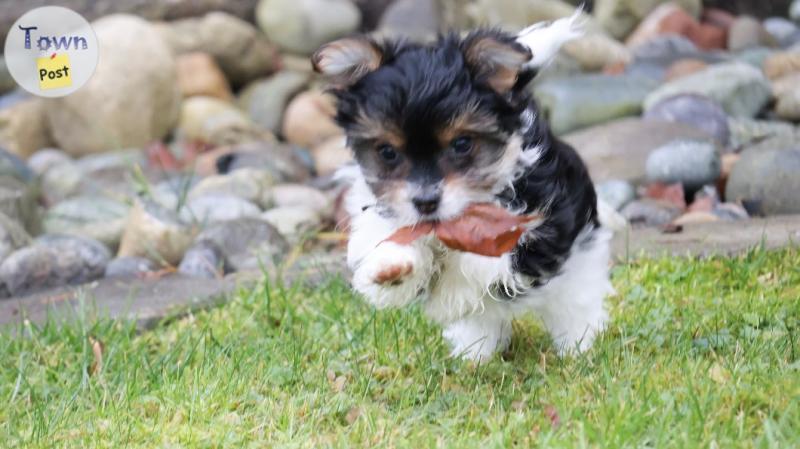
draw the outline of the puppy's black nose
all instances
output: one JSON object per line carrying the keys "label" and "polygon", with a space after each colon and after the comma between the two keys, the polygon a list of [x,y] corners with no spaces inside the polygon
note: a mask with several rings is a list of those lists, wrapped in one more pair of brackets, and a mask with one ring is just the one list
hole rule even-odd
{"label": "puppy's black nose", "polygon": [[434,213],[437,209],[440,201],[440,195],[437,193],[421,193],[413,198],[412,202],[417,210],[422,214],[430,214]]}

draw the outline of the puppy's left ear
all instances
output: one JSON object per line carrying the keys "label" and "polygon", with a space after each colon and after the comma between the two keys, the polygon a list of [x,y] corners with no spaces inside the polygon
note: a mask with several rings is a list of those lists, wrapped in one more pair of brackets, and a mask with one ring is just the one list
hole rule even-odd
{"label": "puppy's left ear", "polygon": [[332,82],[340,87],[348,87],[354,84],[367,74],[379,68],[382,62],[383,56],[382,51],[376,43],[365,37],[347,37],[325,44],[314,53],[311,59],[314,70],[327,76]]}
{"label": "puppy's left ear", "polygon": [[461,43],[461,49],[467,63],[471,69],[476,80],[487,83],[494,91],[500,94],[505,94],[511,91],[526,63],[533,58],[530,50],[516,42],[515,39],[499,32],[489,31],[480,31],[467,36]]}

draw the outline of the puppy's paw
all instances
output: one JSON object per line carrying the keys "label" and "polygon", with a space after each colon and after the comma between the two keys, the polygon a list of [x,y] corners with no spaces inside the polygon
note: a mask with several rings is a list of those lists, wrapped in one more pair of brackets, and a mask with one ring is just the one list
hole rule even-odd
{"label": "puppy's paw", "polygon": [[353,277],[353,285],[356,290],[365,295],[369,302],[379,308],[404,306],[415,299],[423,283],[421,261],[417,250],[411,246],[401,245],[391,242],[383,242],[376,247],[361,263],[355,271]]}

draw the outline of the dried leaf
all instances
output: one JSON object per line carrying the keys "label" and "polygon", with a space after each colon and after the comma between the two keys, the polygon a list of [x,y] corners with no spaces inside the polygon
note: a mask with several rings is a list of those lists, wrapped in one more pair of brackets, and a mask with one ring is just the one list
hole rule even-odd
{"label": "dried leaf", "polygon": [[357,407],[352,407],[348,412],[345,417],[345,419],[348,424],[348,425],[352,425],[358,418],[361,414],[361,409]]}
{"label": "dried leaf", "polygon": [[685,209],[687,205],[686,204],[684,190],[681,183],[677,183],[668,185],[659,183],[649,184],[645,189],[644,196],[653,199],[665,201],[681,209]]}
{"label": "dried leaf", "polygon": [[545,415],[549,418],[552,428],[558,428],[560,425],[561,419],[560,421],[560,416],[555,406],[549,404],[544,407],[544,411]]}
{"label": "dried leaf", "polygon": [[95,375],[99,373],[102,369],[103,365],[103,361],[104,345],[98,340],[90,336],[89,339],[93,354],[93,362],[90,368],[90,375]]}

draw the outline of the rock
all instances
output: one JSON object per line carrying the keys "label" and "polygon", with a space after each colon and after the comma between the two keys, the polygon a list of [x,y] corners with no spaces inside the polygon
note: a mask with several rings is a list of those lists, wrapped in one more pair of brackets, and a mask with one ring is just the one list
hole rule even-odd
{"label": "rock", "polygon": [[687,208],[686,199],[686,193],[682,185],[679,181],[678,183],[669,184],[659,183],[651,183],[640,188],[642,198],[657,200],[671,204],[682,211]]}
{"label": "rock", "polygon": [[234,220],[245,217],[255,217],[261,214],[261,210],[257,205],[251,202],[229,194],[211,194],[190,199],[180,213],[182,221],[203,224],[229,220]]}
{"label": "rock", "polygon": [[210,54],[202,52],[191,52],[184,54],[178,55],[176,59],[177,80],[181,92],[184,98],[194,96],[208,96],[230,101],[233,96],[228,82],[224,74]]}
{"label": "rock", "polygon": [[[570,16],[575,13],[576,7],[562,0],[545,0],[529,1],[507,0],[476,0],[464,8],[464,2],[442,2],[444,9],[443,17],[449,27],[464,28],[473,28],[481,26],[496,26],[512,30],[519,30],[532,24],[542,22],[547,22]],[[602,28],[587,14],[581,13],[579,19],[585,26],[585,30],[592,33],[602,32]],[[463,8],[468,17],[465,23],[452,23],[453,21],[458,22],[460,18],[454,18],[459,7]],[[453,6],[448,8],[448,3]]]}
{"label": "rock", "polygon": [[99,242],[84,237],[56,235],[49,234],[38,238],[33,245],[14,251],[0,266],[0,280],[5,290],[13,296],[17,296],[30,292],[63,285],[75,285],[91,281],[102,277],[111,256],[107,248]]}
{"label": "rock", "polygon": [[734,166],[738,162],[741,157],[739,153],[729,153],[721,155],[721,169],[720,176],[717,182],[717,187],[720,192],[724,192],[729,178]]}
{"label": "rock", "polygon": [[178,128],[179,135],[184,139],[208,143],[213,146],[226,145],[262,140],[273,140],[274,138],[269,132],[258,127],[240,110],[230,103],[213,97],[201,96],[196,96],[186,99],[182,103]]}
{"label": "rock", "polygon": [[236,220],[217,223],[210,226],[197,237],[197,243],[210,242],[222,250],[226,263],[226,271],[259,270],[263,267],[269,267],[281,261],[289,251],[289,245],[274,226],[263,220],[255,218],[243,218]]}
{"label": "rock", "polygon": [[106,267],[105,274],[105,278],[138,278],[142,277],[148,273],[156,271],[157,267],[151,260],[141,257],[118,257],[111,260]]}
{"label": "rock", "polygon": [[740,201],[755,206],[754,209],[761,213],[769,215],[778,214],[793,214],[800,213],[800,153],[800,147],[796,146],[794,148],[781,150],[745,151],[740,160],[734,167],[727,185],[725,195],[728,201]]}
{"label": "rock", "polygon": [[793,121],[800,121],[800,72],[799,72],[782,77],[772,82],[773,95],[776,100],[775,109],[776,116],[781,119]]}
{"label": "rock", "polygon": [[295,182],[309,179],[313,168],[313,160],[306,160],[302,151],[291,145],[273,142],[252,142],[229,147],[213,159],[214,172],[223,173],[229,173],[240,169],[255,168],[269,172],[277,182]]}
{"label": "rock", "polygon": [[763,70],[766,76],[771,80],[778,79],[790,74],[800,72],[800,51],[788,51],[775,53],[766,58],[764,62]]}
{"label": "rock", "polygon": [[292,97],[306,87],[310,79],[310,74],[296,71],[281,71],[269,78],[257,80],[249,84],[244,88],[239,97],[239,105],[249,116],[253,122],[274,133],[280,133],[284,110]]}
{"label": "rock", "polygon": [[335,123],[333,119],[335,112],[334,100],[331,96],[318,91],[306,91],[293,98],[284,113],[282,128],[282,135],[291,143],[305,147],[310,148],[333,136],[342,135],[342,131]]}
{"label": "rock", "polygon": [[386,10],[396,0],[354,0],[354,4],[358,7],[361,13],[362,21],[361,28],[367,30],[373,30],[377,28],[380,21]]}
{"label": "rock", "polygon": [[681,139],[700,140],[708,138],[705,133],[693,127],[677,123],[644,120],[637,118],[625,118],[566,135],[562,138],[577,150],[587,165],[593,180],[599,182],[611,179],[621,179],[637,184],[645,178],[645,165],[648,155],[655,149],[674,140]]}
{"label": "rock", "polygon": [[800,41],[800,27],[793,22],[782,17],[772,17],[767,19],[763,23],[763,27],[777,43],[780,46],[785,48],[799,41]]}
{"label": "rock", "polygon": [[174,212],[152,201],[142,200],[136,202],[129,213],[118,253],[119,257],[133,256],[144,257],[158,264],[175,265],[181,260],[184,253],[192,243],[194,233],[192,228],[183,223]]}
{"label": "rock", "polygon": [[734,21],[729,30],[728,35],[728,49],[731,51],[739,51],[753,47],[766,46],[774,46],[776,42],[763,26],[760,21],[750,16],[740,16]]}
{"label": "rock", "polygon": [[666,83],[647,96],[644,102],[644,110],[649,110],[664,99],[680,94],[694,93],[706,96],[720,105],[728,114],[739,117],[754,117],[770,99],[771,93],[769,85],[761,72],[751,66],[739,63],[713,65],[706,70]]}
{"label": "rock", "polygon": [[[59,147],[72,156],[106,151],[115,148],[142,147],[165,136],[177,122],[180,102],[180,91],[177,84],[174,62],[168,46],[158,35],[154,27],[144,20],[128,15],[112,15],[99,20],[92,24],[100,45],[100,56],[96,70],[86,85],[77,91],[65,97],[47,99],[46,114],[52,135]],[[131,61],[136,61],[136,70],[130,70]]]}
{"label": "rock", "polygon": [[672,224],[680,226],[694,225],[700,223],[711,223],[715,222],[720,221],[720,217],[711,212],[699,211],[691,211],[684,214],[672,221]]}
{"label": "rock", "polygon": [[796,22],[800,22],[800,0],[793,0],[790,6],[789,13],[789,17]]}
{"label": "rock", "polygon": [[256,22],[269,39],[288,52],[310,54],[323,44],[340,37],[351,34],[358,29],[360,22],[360,11],[350,2],[346,0],[260,0],[256,9]]}
{"label": "rock", "polygon": [[217,279],[224,276],[225,261],[222,252],[216,244],[206,241],[200,241],[186,252],[178,268],[179,273],[192,277],[212,279]]}
{"label": "rock", "polygon": [[16,88],[16,83],[11,76],[6,63],[5,57],[0,56],[0,95],[11,91]]}
{"label": "rock", "polygon": [[268,196],[263,202],[263,204],[271,204],[275,207],[284,207],[303,206],[315,211],[322,217],[326,218],[331,217],[333,210],[333,201],[324,193],[312,187],[300,184],[280,184],[274,186],[266,192]]}
{"label": "rock", "polygon": [[234,16],[221,12],[211,12],[202,17],[180,20],[158,25],[158,31],[166,39],[174,54],[179,54],[199,51],[212,55],[234,88],[239,87],[253,80],[267,75],[275,71],[279,64],[279,56],[275,47],[251,24]]}
{"label": "rock", "polygon": [[47,204],[55,204],[67,198],[74,196],[79,192],[82,183],[84,179],[80,171],[75,162],[70,162],[59,164],[51,167],[42,175],[41,179],[42,191]]}
{"label": "rock", "polygon": [[662,4],[655,9],[642,21],[631,35],[627,38],[626,43],[629,47],[634,47],[642,44],[658,36],[672,34],[686,37],[698,47],[705,50],[726,48],[726,33],[724,29],[711,25],[701,23],[696,20],[697,14],[692,15],[688,13],[678,5],[670,2]]}
{"label": "rock", "polygon": [[716,145],[707,141],[676,140],[658,148],[649,155],[646,164],[646,176],[649,181],[669,184],[674,183],[681,183],[686,191],[691,192],[698,190],[704,185],[713,183],[719,178],[721,171],[721,162],[719,153]]}
{"label": "rock", "polygon": [[675,61],[688,58],[698,58],[701,53],[697,46],[685,36],[671,34],[669,35],[659,35],[635,45],[629,45],[632,49],[633,57],[637,60],[668,60]]}
{"label": "rock", "polygon": [[45,113],[45,104],[42,98],[29,98],[18,102],[6,108],[0,110],[0,145],[22,158],[26,158],[41,148],[53,146],[53,140],[51,136]]}
{"label": "rock", "polygon": [[0,212],[19,223],[31,234],[35,235],[39,233],[41,227],[40,218],[38,207],[38,189],[36,185],[31,183],[26,183],[13,176],[3,174],[0,178]]}
{"label": "rock", "polygon": [[597,75],[583,75],[563,79],[547,81],[535,87],[534,93],[544,114],[548,117],[553,132],[557,135],[617,118],[640,114],[643,100],[656,85],[652,80],[640,77]]}
{"label": "rock", "polygon": [[577,60],[583,69],[587,71],[597,71],[601,70],[605,67],[614,64],[627,64],[631,61],[632,57],[630,50],[625,46],[619,42],[609,37],[602,34],[588,34],[564,44],[563,51],[567,54]]}
{"label": "rock", "polygon": [[[267,171],[250,168],[243,168],[245,169],[236,170],[224,175],[215,175],[207,177],[199,181],[189,193],[189,200],[208,195],[231,195],[254,203],[258,203],[265,197],[265,193],[274,182],[272,175]],[[268,204],[262,204],[262,208],[270,205]]]}
{"label": "rock", "polygon": [[433,37],[442,30],[442,16],[443,12],[437,0],[397,0],[390,4],[381,18],[378,28],[382,35],[393,37],[404,37],[419,42],[423,42]]}
{"label": "rock", "polygon": [[76,197],[61,202],[45,212],[43,224],[45,232],[52,233],[60,233],[85,237],[99,241],[111,249],[115,249],[119,244],[124,228],[129,206],[106,197],[93,195]]}
{"label": "rock", "polygon": [[742,51],[735,55],[734,54],[735,61],[742,62],[760,70],[763,67],[765,60],[775,52],[773,49],[764,47],[753,47]]}
{"label": "rock", "polygon": [[791,124],[780,122],[731,117],[728,121],[731,132],[731,138],[730,147],[735,148],[739,148],[749,145],[754,142],[762,142],[771,145],[773,140],[777,140],[780,146],[785,146],[786,142],[796,142],[796,130]]}
{"label": "rock", "polygon": [[69,164],[73,162],[71,158],[67,154],[60,150],[51,148],[46,148],[38,151],[29,157],[28,164],[35,174],[41,176],[51,168],[60,165]]}
{"label": "rock", "polygon": [[353,156],[352,152],[346,145],[346,139],[342,136],[337,136],[329,139],[312,149],[312,154],[315,164],[315,170],[318,176],[325,176],[332,175],[337,170],[353,160]]}
{"label": "rock", "polygon": [[667,98],[654,105],[643,115],[646,120],[661,120],[676,123],[682,123],[696,128],[703,131],[723,146],[727,146],[730,139],[730,132],[727,115],[723,109],[716,103],[704,96],[692,94],[685,94]]}
{"label": "rock", "polygon": [[[594,4],[594,14],[600,24],[613,36],[620,39],[626,36],[660,4],[665,3],[665,0],[596,0]],[[698,17],[702,7],[701,0],[680,0],[675,3],[693,17]]]}
{"label": "rock", "polygon": [[261,218],[274,226],[287,240],[296,242],[301,240],[314,230],[318,230],[321,226],[322,222],[320,215],[317,211],[306,206],[300,205],[295,206],[284,206],[271,209],[262,214]]}
{"label": "rock", "polygon": [[150,199],[167,209],[174,211],[179,210],[185,202],[191,189],[198,183],[198,177],[192,174],[182,174],[180,175],[175,175],[156,184],[149,192]]}
{"label": "rock", "polygon": [[0,147],[0,176],[9,176],[25,183],[29,183],[33,181],[35,177],[34,171],[21,159],[16,155]]}
{"label": "rock", "polygon": [[650,199],[643,199],[639,200],[635,200],[629,203],[621,210],[621,214],[625,217],[632,226],[662,226],[668,224],[682,213],[681,209],[676,207],[669,202]]}
{"label": "rock", "polygon": [[665,74],[665,81],[671,81],[705,70],[708,66],[707,62],[697,59],[681,59],[670,65]]}
{"label": "rock", "polygon": [[[559,52],[554,57],[549,64],[540,69],[531,84],[534,87],[549,81],[583,74],[583,70],[577,60],[563,52]],[[623,66],[622,69],[618,74],[625,70]],[[609,70],[617,67],[610,67]]]}
{"label": "rock", "polygon": [[628,181],[612,179],[596,184],[595,187],[598,198],[603,200],[616,210],[619,210],[635,198],[636,194],[634,187]]}
{"label": "rock", "polygon": [[4,214],[0,212],[0,263],[11,253],[25,246],[30,243],[31,238],[22,225],[22,224],[10,218]]}

